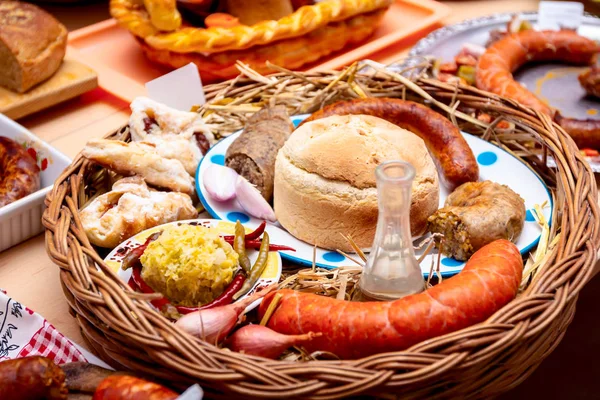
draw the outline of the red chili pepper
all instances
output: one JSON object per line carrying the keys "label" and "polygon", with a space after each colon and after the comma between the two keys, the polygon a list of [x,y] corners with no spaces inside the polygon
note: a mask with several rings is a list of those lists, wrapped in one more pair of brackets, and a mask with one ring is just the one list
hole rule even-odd
{"label": "red chili pepper", "polygon": [[440,72],[445,73],[453,74],[457,72],[458,68],[458,65],[454,62],[448,62],[440,65],[439,70]]}
{"label": "red chili pepper", "polygon": [[128,286],[135,291],[139,291],[139,288],[133,279],[131,276],[128,282]]}
{"label": "red chili pepper", "polygon": [[[281,245],[269,245],[269,251],[296,251],[295,249],[287,246]],[[256,250],[260,249],[261,240],[251,240],[245,242],[246,248],[256,249]],[[233,240],[225,239],[226,242],[232,245],[233,245]]]}
{"label": "red chili pepper", "polygon": [[[248,240],[253,240],[257,239],[262,235],[265,230],[266,226],[266,221],[263,221],[259,227],[258,227],[252,232],[246,235],[245,234],[245,239]],[[225,235],[227,236],[223,236],[223,239],[229,242],[229,240],[233,241],[234,239],[234,235]]]}
{"label": "red chili pepper", "polygon": [[[186,314],[203,309],[216,307],[232,303],[234,294],[241,288],[246,278],[242,273],[238,273],[221,294],[211,302],[201,307],[196,307],[176,306],[176,309],[182,314]],[[139,265],[137,265],[132,268],[132,275],[128,283],[131,288],[147,294],[152,294],[156,293],[143,279],[141,276],[141,269]],[[151,301],[151,302],[156,308],[161,309],[166,305],[170,304],[169,300],[165,298]]]}
{"label": "red chili pepper", "polygon": [[125,256],[122,261],[122,269],[125,270],[133,266],[138,263],[140,259],[148,245],[159,237],[162,232],[157,232],[148,237],[145,242],[141,245],[137,247],[131,249]]}
{"label": "red chili pepper", "polygon": [[[270,244],[269,247],[269,251],[294,251],[295,253],[295,249],[287,246],[274,244]],[[261,241],[257,240],[254,240],[250,241],[246,241],[246,247],[249,248],[256,249],[260,249]]]}
{"label": "red chili pepper", "polygon": [[256,230],[252,232],[245,236],[245,239],[248,240],[254,240],[260,238],[260,237],[263,233],[265,231],[266,225],[266,221],[263,221]]}
{"label": "red chili pepper", "polygon": [[[132,271],[132,279],[142,293],[151,294],[157,293],[141,278],[141,267],[139,264],[133,266]],[[156,308],[160,309],[164,306],[170,303],[168,299],[162,298],[163,299],[152,300],[151,302]]]}
{"label": "red chili pepper", "polygon": [[199,307],[194,307],[176,306],[177,310],[182,314],[186,314],[203,309],[211,308],[225,305],[233,303],[233,296],[236,292],[240,290],[246,278],[242,273],[238,273],[233,279],[230,283],[221,294],[211,302],[203,306]]}
{"label": "red chili pepper", "polygon": [[599,153],[597,150],[586,148],[580,150],[582,151],[582,152],[585,156],[590,157],[594,157],[599,155]]}

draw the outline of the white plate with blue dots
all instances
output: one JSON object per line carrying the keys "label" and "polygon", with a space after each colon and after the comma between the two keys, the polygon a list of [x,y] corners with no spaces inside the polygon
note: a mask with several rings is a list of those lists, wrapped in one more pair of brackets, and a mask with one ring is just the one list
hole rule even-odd
{"label": "white plate with blue dots", "polygon": [[[541,228],[532,215],[534,207],[546,204],[542,211],[547,221],[552,221],[552,200],[549,190],[542,180],[523,163],[512,155],[496,146],[475,136],[462,133],[476,157],[480,168],[480,180],[489,180],[508,186],[524,199],[527,212],[523,230],[516,244],[524,256],[537,245],[541,235]],[[237,220],[251,227],[259,225],[262,221],[247,215],[235,199],[225,202],[217,202],[209,196],[201,182],[203,171],[212,164],[224,165],[226,151],[232,143],[242,132],[239,131],[223,139],[211,148],[199,164],[196,176],[196,189],[203,206],[213,218],[235,222]],[[281,251],[282,258],[308,266],[312,266],[314,255],[313,246],[294,237],[276,222],[268,227],[272,243],[290,246],[297,251]],[[316,248],[316,266],[329,269],[344,266],[354,266],[354,262],[334,251]],[[461,271],[465,263],[442,255],[440,265],[440,272],[443,277],[449,277]],[[433,260],[437,260],[437,254],[433,251],[420,263],[424,276],[428,276]],[[442,207],[449,193],[448,189],[440,184],[440,207]],[[290,118],[296,126],[309,115],[301,115]]]}

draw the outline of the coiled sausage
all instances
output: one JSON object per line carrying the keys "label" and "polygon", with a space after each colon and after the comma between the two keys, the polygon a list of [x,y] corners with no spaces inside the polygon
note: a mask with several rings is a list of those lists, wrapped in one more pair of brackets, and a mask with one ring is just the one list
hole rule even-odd
{"label": "coiled sausage", "polygon": [[600,148],[600,121],[564,118],[514,79],[512,73],[527,62],[536,61],[561,61],[573,64],[587,65],[593,62],[595,56],[600,50],[600,46],[594,41],[569,30],[553,31],[540,31],[529,30],[509,35],[492,44],[480,58],[478,62],[476,74],[476,84],[478,88],[509,98],[549,116],[554,117],[556,122],[571,136],[580,148]]}

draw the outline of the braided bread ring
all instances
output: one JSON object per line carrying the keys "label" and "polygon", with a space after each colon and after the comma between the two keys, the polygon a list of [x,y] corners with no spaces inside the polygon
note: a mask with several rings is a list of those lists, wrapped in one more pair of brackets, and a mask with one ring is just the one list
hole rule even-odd
{"label": "braided bread ring", "polygon": [[176,7],[176,0],[144,0],[144,5],[150,16],[152,25],[163,31],[171,31],[179,29],[181,25],[181,16]]}
{"label": "braided bread ring", "polygon": [[[110,14],[124,27],[131,31],[135,35],[144,39],[149,46],[159,50],[168,50],[179,53],[200,52],[208,53],[246,49],[253,46],[267,44],[277,40],[286,39],[305,35],[330,23],[342,21],[358,15],[382,9],[387,9],[391,4],[393,0],[327,0],[311,6],[302,7],[293,13],[277,21],[266,21],[250,26],[238,26],[230,28],[220,28],[214,27],[210,29],[187,27],[169,32],[160,32],[159,28],[153,25],[147,11],[143,7],[140,0],[110,0]],[[145,2],[155,1],[168,1],[166,0],[145,0]],[[149,10],[151,14],[155,13],[158,9]],[[153,15],[152,20],[159,17]]]}
{"label": "braided bread ring", "polygon": [[346,45],[362,41],[374,31],[379,20],[383,17],[385,10],[381,10],[358,16],[345,21],[334,23],[301,37],[281,41],[268,45],[254,47],[247,50],[222,52],[206,56],[196,53],[177,53],[166,50],[157,50],[140,41],[144,52],[150,60],[176,69],[192,62],[198,66],[204,84],[233,78],[240,73],[235,65],[238,60],[248,65],[260,74],[274,72],[266,65],[266,61],[290,69],[297,69],[303,65],[314,61],[335,51],[341,50]]}

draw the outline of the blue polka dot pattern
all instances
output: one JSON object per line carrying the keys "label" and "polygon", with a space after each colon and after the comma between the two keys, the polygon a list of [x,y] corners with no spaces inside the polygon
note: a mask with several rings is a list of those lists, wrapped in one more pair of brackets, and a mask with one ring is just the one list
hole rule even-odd
{"label": "blue polka dot pattern", "polygon": [[238,219],[241,223],[245,223],[251,220],[249,216],[243,213],[239,212],[231,212],[226,215],[228,220],[232,222],[236,222]]}
{"label": "blue polka dot pattern", "polygon": [[447,267],[454,267],[452,268],[463,266],[464,264],[464,262],[456,260],[452,258],[444,258],[441,260],[441,264]]}
{"label": "blue polka dot pattern", "polygon": [[324,254],[323,255],[323,259],[329,262],[340,262],[345,260],[345,256],[342,255],[336,252],[328,252]]}
{"label": "blue polka dot pattern", "polygon": [[535,219],[533,214],[531,210],[527,210],[526,212],[526,216],[525,220],[529,222],[535,222]]}
{"label": "blue polka dot pattern", "polygon": [[225,164],[225,156],[223,155],[213,155],[211,158],[211,160],[214,164],[223,165]]}
{"label": "blue polka dot pattern", "polygon": [[493,152],[489,151],[488,151],[481,153],[477,158],[478,164],[485,166],[489,166],[493,164],[498,160],[498,156]]}

